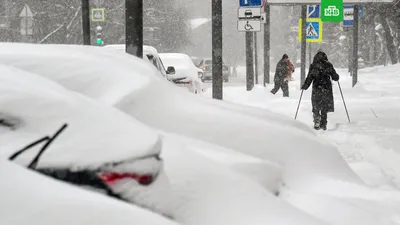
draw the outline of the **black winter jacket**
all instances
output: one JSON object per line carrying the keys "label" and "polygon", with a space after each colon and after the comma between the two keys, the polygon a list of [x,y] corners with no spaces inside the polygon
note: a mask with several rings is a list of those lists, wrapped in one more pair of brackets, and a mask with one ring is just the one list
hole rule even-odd
{"label": "black winter jacket", "polygon": [[318,52],[315,56],[313,62],[310,66],[309,72],[302,88],[303,90],[307,90],[312,83],[312,104],[314,110],[320,110],[328,112],[334,112],[334,102],[331,79],[335,81],[339,81],[339,76],[335,70],[333,66],[328,60],[327,55],[323,52]]}

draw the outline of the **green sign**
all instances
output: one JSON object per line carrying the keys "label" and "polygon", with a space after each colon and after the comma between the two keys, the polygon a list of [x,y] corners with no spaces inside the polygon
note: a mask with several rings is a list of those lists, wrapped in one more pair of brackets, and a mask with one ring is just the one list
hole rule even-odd
{"label": "green sign", "polygon": [[321,0],[321,18],[322,22],[342,22],[343,20],[343,0]]}

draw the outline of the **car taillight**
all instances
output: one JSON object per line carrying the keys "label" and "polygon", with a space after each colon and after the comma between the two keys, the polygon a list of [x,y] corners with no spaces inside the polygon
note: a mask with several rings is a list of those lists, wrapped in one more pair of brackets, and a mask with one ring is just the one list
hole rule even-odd
{"label": "car taillight", "polygon": [[150,185],[153,181],[154,180],[152,175],[148,174],[141,175],[133,173],[122,173],[106,172],[102,172],[104,173],[99,173],[98,176],[102,181],[109,185],[111,185],[116,182],[125,179],[132,179],[136,180],[139,184],[144,185]]}
{"label": "car taillight", "polygon": [[206,71],[207,69],[207,67],[205,65],[203,68],[203,71]]}

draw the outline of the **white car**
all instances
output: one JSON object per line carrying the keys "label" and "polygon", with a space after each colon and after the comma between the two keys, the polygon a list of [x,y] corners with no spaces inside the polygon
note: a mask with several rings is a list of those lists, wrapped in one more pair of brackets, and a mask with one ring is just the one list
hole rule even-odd
{"label": "white car", "polygon": [[[176,74],[176,68],[173,66],[165,66],[162,59],[161,60],[160,55],[155,47],[144,45],[143,48],[143,53],[148,61],[155,66],[155,67],[165,79],[169,80],[177,86],[184,87],[188,89],[191,92],[196,94],[202,92],[203,90],[199,83],[199,80],[190,76],[183,77]],[[103,47],[110,49],[114,49],[120,52],[125,53],[125,45],[121,44],[115,44],[111,45],[107,45]],[[196,76],[202,77],[204,72],[200,69],[198,69],[198,75]]]}
{"label": "white car", "polygon": [[203,92],[204,86],[203,88],[203,83],[201,80],[203,76],[203,71],[195,66],[192,60],[188,55],[180,53],[159,53],[160,57],[164,64],[168,68],[174,68],[174,72],[170,74],[170,79],[174,81],[174,83],[184,85],[188,87],[189,91],[196,94]]}
{"label": "white car", "polygon": [[158,133],[140,122],[116,109],[77,93],[72,92],[53,82],[37,75],[4,65],[0,63],[0,105],[5,106],[0,109],[0,158],[12,157],[15,162],[41,173],[62,181],[103,193],[111,197],[135,204],[150,208],[162,214],[171,216],[168,207],[154,203],[167,196],[170,190],[163,169],[163,162],[159,156],[162,149],[162,141]]}
{"label": "white car", "polygon": [[[143,45],[143,55],[147,57],[144,58],[146,59],[152,64],[160,71],[161,75],[167,79],[168,79],[167,73],[168,75],[168,73],[164,65],[159,56],[157,49],[151,46]],[[112,45],[107,45],[103,47],[109,49],[114,49],[122,53],[126,53],[126,45],[124,44],[110,44]]]}
{"label": "white car", "polygon": [[137,206],[132,205],[103,196],[103,195],[72,186],[47,177],[6,160],[0,158],[0,200],[0,212],[1,224],[8,225],[84,225],[92,224],[99,225],[152,225],[156,224],[163,225],[176,225],[178,224],[154,213],[148,211]]}

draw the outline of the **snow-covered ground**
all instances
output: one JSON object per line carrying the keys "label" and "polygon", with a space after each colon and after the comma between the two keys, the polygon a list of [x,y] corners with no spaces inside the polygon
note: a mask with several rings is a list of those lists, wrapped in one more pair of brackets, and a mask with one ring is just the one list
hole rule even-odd
{"label": "snow-covered ground", "polygon": [[[328,131],[316,131],[320,138],[337,146],[341,154],[355,172],[369,185],[381,193],[387,193],[388,197],[383,195],[377,196],[372,192],[368,194],[355,187],[347,186],[348,195],[357,200],[350,203],[363,209],[362,202],[368,202],[365,197],[376,198],[382,200],[391,196],[398,202],[400,183],[400,131],[400,65],[370,68],[359,71],[359,82],[353,89],[351,85],[352,79],[346,70],[339,69],[338,72],[341,76],[340,83],[351,120],[351,125],[348,121],[338,84],[334,81],[335,112],[328,114]],[[268,84],[266,88],[261,85],[256,85],[252,92],[247,92],[244,85],[228,86],[224,88],[224,100],[240,104],[267,109],[289,117],[294,118],[300,95],[299,68],[294,75],[295,80],[290,83],[290,98],[283,98],[281,91],[274,96],[270,92],[274,84]],[[297,120],[312,128],[311,97],[311,89],[304,92]],[[324,199],[320,195],[318,199],[306,195],[301,197],[292,194],[281,196],[301,208],[305,208],[304,203],[307,199],[311,202],[320,202],[321,206],[326,200],[334,203],[333,199]],[[393,205],[396,203],[387,203],[393,207],[392,219],[399,221],[400,217],[400,207]],[[376,203],[378,207],[368,208],[373,212],[382,211],[386,213],[389,208]],[[321,213],[323,207],[308,207],[310,213]],[[329,189],[329,182],[325,180],[326,193]],[[243,73],[239,80],[244,83]],[[206,95],[211,97],[212,89]],[[336,197],[344,197],[342,192]],[[371,214],[372,220],[376,214]]]}

